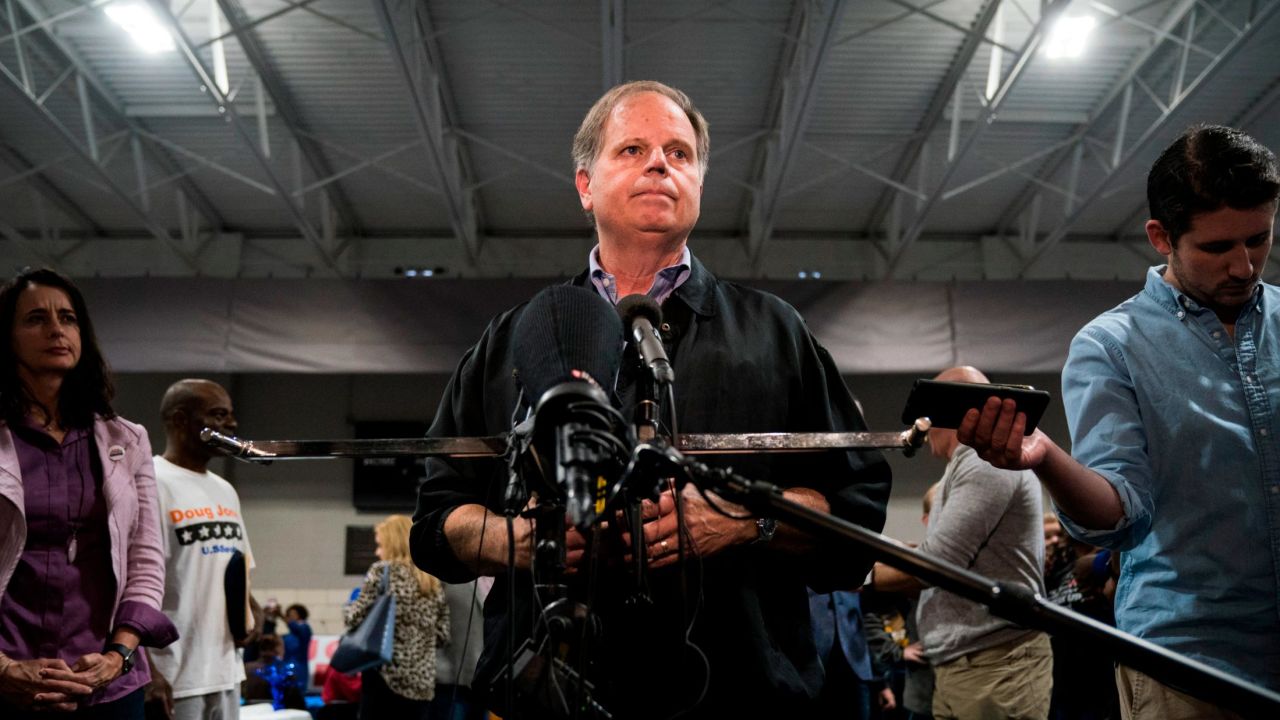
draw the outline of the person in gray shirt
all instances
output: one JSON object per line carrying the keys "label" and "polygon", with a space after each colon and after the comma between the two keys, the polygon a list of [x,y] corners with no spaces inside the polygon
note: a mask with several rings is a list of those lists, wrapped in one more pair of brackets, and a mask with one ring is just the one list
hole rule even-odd
{"label": "person in gray shirt", "polygon": [[[993,615],[986,607],[935,587],[922,590],[917,613],[922,642],[936,675],[932,714],[938,718],[1047,718],[1052,687],[1052,655],[1048,637],[1042,632],[1025,628]],[[959,444],[954,430],[935,428],[928,431],[932,454],[947,462],[920,551],[998,581],[1019,585],[1043,595],[1044,548],[1041,489],[1036,476],[1028,471],[997,470],[978,457],[973,449]],[[923,587],[919,580],[888,566],[876,564],[871,581],[877,589],[903,591]],[[943,371],[936,380],[989,383],[981,372],[968,366]]]}
{"label": "person in gray shirt", "polygon": [[436,646],[436,676],[435,697],[432,701],[428,715],[433,720],[482,720],[487,714],[483,706],[476,701],[471,686],[483,646],[483,606],[492,584],[492,578],[484,577],[466,583],[456,584],[442,583],[451,619],[450,627],[451,637],[447,644]]}

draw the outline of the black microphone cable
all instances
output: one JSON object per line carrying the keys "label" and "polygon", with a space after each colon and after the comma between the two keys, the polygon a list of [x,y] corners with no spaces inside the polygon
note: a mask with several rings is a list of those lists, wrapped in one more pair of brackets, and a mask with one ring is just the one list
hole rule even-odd
{"label": "black microphone cable", "polygon": [[[677,521],[677,561],[680,577],[681,620],[684,646],[698,657],[701,663],[702,686],[696,699],[687,707],[676,711],[667,720],[673,720],[693,711],[703,702],[709,689],[710,677],[710,661],[702,648],[692,641],[692,633],[704,602],[705,569],[702,558],[696,551],[691,554],[696,563],[697,577],[697,597],[692,600],[693,607],[690,611],[689,582],[689,555],[687,548],[693,545],[692,535],[687,523],[683,494],[672,485],[673,497]],[[674,389],[674,383],[664,383],[667,405],[667,423],[671,445],[679,451],[680,437]]]}

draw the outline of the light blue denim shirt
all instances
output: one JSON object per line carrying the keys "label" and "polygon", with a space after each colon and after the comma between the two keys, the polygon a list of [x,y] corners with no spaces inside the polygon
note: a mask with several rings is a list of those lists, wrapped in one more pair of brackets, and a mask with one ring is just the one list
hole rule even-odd
{"label": "light blue denim shirt", "polygon": [[1280,691],[1280,449],[1276,411],[1280,406],[1280,288],[1263,284],[1238,316],[1233,340],[1215,314],[1164,282],[1163,266],[1150,269],[1142,292],[1087,324],[1074,338],[1063,373],[1063,396],[1076,459],[1114,484],[1124,507],[1124,519],[1113,529],[1089,532],[1058,511],[1065,528],[1078,539],[1124,552],[1115,608],[1119,629]]}
{"label": "light blue denim shirt", "polygon": [[[662,269],[656,275],[647,295],[652,298],[660,305],[688,278],[691,272],[691,254],[686,244],[679,262]],[[597,244],[589,254],[589,276],[592,284],[603,298],[616,305],[618,301],[616,277],[604,270],[599,261],[599,245]]]}

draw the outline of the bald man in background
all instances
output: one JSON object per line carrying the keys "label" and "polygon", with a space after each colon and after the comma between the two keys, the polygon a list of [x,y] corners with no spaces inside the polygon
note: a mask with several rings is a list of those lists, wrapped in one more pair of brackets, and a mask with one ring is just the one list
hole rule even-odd
{"label": "bald man in background", "polygon": [[225,586],[227,567],[236,551],[243,554],[249,567],[253,561],[236,491],[226,480],[208,470],[208,463],[217,453],[198,437],[205,427],[227,434],[234,434],[237,426],[230,397],[223,387],[207,379],[185,379],[171,385],[160,404],[167,438],[164,454],[154,458],[160,502],[163,546],[166,558],[166,585],[162,609],[180,630],[180,640],[167,648],[149,651],[154,665],[172,684],[175,720],[236,720],[239,716],[240,684],[245,678],[244,668],[229,623]]}
{"label": "bald man in background", "polygon": [[[924,588],[917,608],[921,640],[936,676],[932,716],[939,718],[1047,718],[1052,690],[1052,652],[1048,636],[993,615],[985,606],[937,588]],[[973,449],[960,444],[955,430],[931,428],[928,439],[933,456],[948,462],[928,518],[926,536],[919,550],[992,579],[1021,586],[1044,596],[1044,560],[1043,511],[1040,484],[1033,472],[998,470],[981,459]],[[907,591],[924,587],[918,579],[878,562],[873,571],[873,586],[880,590]],[[954,367],[936,377],[940,381],[988,383],[987,377],[972,367]]]}

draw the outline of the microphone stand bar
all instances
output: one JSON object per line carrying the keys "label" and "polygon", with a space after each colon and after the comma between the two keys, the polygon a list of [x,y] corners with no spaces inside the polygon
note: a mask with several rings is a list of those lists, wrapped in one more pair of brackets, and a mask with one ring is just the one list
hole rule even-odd
{"label": "microphone stand bar", "polygon": [[942,589],[989,607],[993,613],[1018,624],[1059,635],[1086,639],[1103,654],[1201,700],[1242,713],[1247,717],[1280,718],[1280,694],[1253,684],[1082,615],[1056,605],[1020,586],[994,581],[953,564],[923,554],[895,540],[852,523],[784,498],[781,488],[766,482],[750,480],[723,469],[711,468],[691,460],[683,465],[696,483],[748,508],[760,516],[770,516],[816,535],[834,539],[870,550],[875,558]]}
{"label": "microphone stand bar", "polygon": [[240,460],[258,463],[269,463],[276,460],[291,460],[414,456],[445,456],[463,458],[490,457],[503,456],[508,445],[505,435],[470,438],[347,439],[333,440],[269,440],[261,441],[245,440],[204,428],[200,435],[202,441]]}
{"label": "microphone stand bar", "polygon": [[[499,457],[507,451],[507,436],[435,438],[307,440],[245,440],[206,428],[200,434],[202,441],[241,461],[266,464],[277,460],[311,460],[340,458],[444,456],[458,458]],[[680,434],[677,448],[686,455],[758,454],[784,452],[814,452],[836,450],[899,450],[909,456],[923,444],[929,425],[927,419],[921,418],[909,429],[899,432],[734,433],[718,434]]]}

